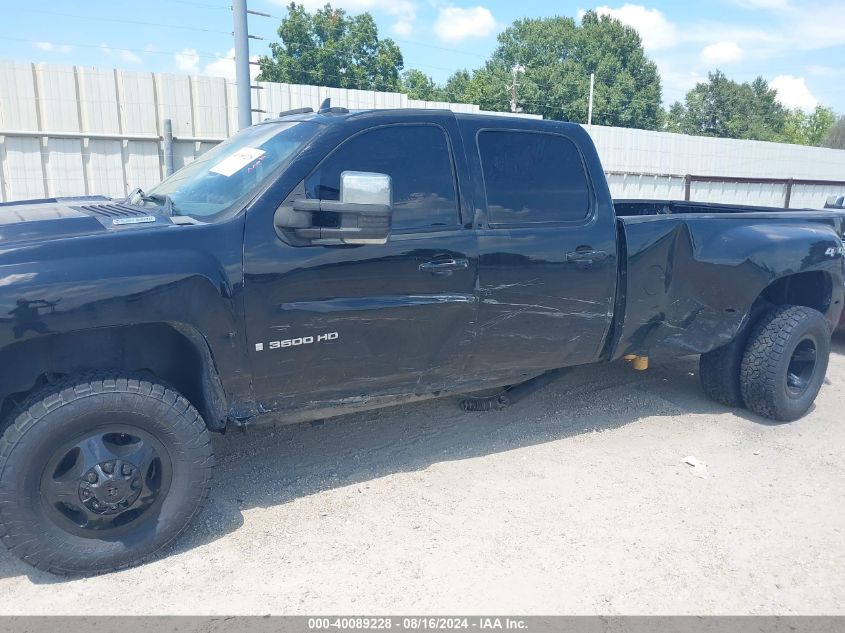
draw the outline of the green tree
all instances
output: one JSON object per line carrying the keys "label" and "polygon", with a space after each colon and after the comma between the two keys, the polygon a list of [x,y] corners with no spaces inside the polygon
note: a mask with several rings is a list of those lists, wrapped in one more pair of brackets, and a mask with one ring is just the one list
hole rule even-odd
{"label": "green tree", "polygon": [[784,140],[789,143],[816,146],[821,145],[829,132],[836,122],[836,115],[832,109],[819,105],[812,113],[808,114],[798,108],[787,112],[784,133]]}
{"label": "green tree", "polygon": [[667,132],[685,133],[683,129],[685,121],[685,106],[681,102],[675,101],[664,115],[664,126]]}
{"label": "green tree", "polygon": [[688,134],[732,138],[780,141],[784,139],[787,111],[776,99],[776,91],[770,88],[765,80],[759,77],[750,83],[738,83],[729,79],[721,71],[717,70],[709,74],[707,82],[700,83],[687,93],[683,104],[676,102],[668,111],[666,126],[668,130]]}
{"label": "green tree", "polygon": [[469,93],[471,88],[472,76],[469,71],[464,69],[454,72],[447,80],[444,87],[445,97],[450,101],[460,103],[473,103]]}
{"label": "green tree", "polygon": [[437,85],[432,78],[421,71],[416,69],[411,69],[402,74],[401,91],[406,93],[410,99],[433,101],[449,101],[444,92],[444,90]]}
{"label": "green tree", "polygon": [[350,16],[342,9],[333,9],[329,3],[311,15],[300,5],[292,3],[287,7],[287,13],[277,31],[282,43],[270,43],[271,55],[259,57],[260,73],[258,80],[385,91],[394,91],[400,88],[400,72],[403,68],[403,58],[400,50],[392,39],[379,39],[378,30],[370,13]]}
{"label": "green tree", "polygon": [[512,68],[519,64],[525,72],[517,74],[517,103],[523,111],[542,115],[547,118],[586,122],[589,96],[589,79],[591,72],[596,74],[593,120],[596,124],[655,129],[661,124],[661,85],[656,65],[645,56],[639,34],[632,28],[621,24],[618,20],[589,11],[583,16],[580,26],[571,18],[563,17],[517,20],[498,36],[498,46],[484,67],[475,72],[465,89],[465,94],[485,109],[504,111],[510,110]]}
{"label": "green tree", "polygon": [[409,69],[402,74],[401,85],[401,91],[407,94],[412,99],[432,101],[441,101],[457,103],[474,103],[473,96],[473,75],[465,69],[457,71],[448,78],[444,85],[438,85],[428,74],[416,69]]}
{"label": "green tree", "polygon": [[845,149],[845,116],[841,116],[838,120],[828,131],[822,143],[823,146],[836,149]]}

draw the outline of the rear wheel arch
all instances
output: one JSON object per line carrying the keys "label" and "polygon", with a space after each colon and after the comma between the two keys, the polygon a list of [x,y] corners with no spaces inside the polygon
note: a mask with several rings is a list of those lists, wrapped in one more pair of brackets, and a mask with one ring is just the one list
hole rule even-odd
{"label": "rear wheel arch", "polygon": [[823,314],[827,313],[833,300],[833,279],[831,273],[816,270],[800,272],[782,276],[772,281],[761,292],[754,304],[764,302],[772,305],[795,305],[811,308]]}

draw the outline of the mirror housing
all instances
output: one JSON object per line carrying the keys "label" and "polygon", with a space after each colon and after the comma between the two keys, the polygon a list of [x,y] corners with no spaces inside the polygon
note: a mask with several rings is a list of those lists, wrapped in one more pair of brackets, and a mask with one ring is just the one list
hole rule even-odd
{"label": "mirror housing", "polygon": [[[292,232],[294,236],[308,244],[385,244],[390,236],[392,213],[392,188],[390,175],[369,172],[343,171],[340,177],[340,201],[296,198],[279,208],[274,219],[277,229]],[[338,223],[337,227],[314,226],[314,216],[316,212],[338,214]]]}

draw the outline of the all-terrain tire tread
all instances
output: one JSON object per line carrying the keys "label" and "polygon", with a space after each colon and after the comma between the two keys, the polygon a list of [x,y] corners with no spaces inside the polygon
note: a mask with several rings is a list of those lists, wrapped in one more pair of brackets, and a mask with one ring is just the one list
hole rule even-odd
{"label": "all-terrain tire tread", "polygon": [[[12,421],[0,437],[0,541],[18,557],[39,569],[56,574],[67,575],[94,576],[142,564],[155,558],[183,533],[194,517],[202,511],[211,489],[211,473],[214,463],[210,434],[204,420],[193,405],[173,388],[151,380],[149,376],[123,375],[111,372],[93,372],[67,377],[36,390],[11,413]],[[169,406],[177,414],[168,418],[172,423],[183,426],[185,436],[194,438],[182,446],[194,462],[204,468],[204,477],[195,484],[201,487],[201,493],[183,528],[142,558],[91,572],[82,572],[65,568],[55,562],[55,558],[37,550],[27,550],[37,538],[18,540],[10,528],[16,522],[3,520],[3,506],[13,493],[2,485],[5,477],[14,478],[14,473],[9,473],[8,461],[16,444],[46,415],[57,408],[77,400],[106,392],[128,392],[156,399]]]}
{"label": "all-terrain tire tread", "polygon": [[701,355],[699,362],[699,371],[702,388],[707,396],[718,403],[731,407],[744,407],[744,402],[739,381],[739,370],[742,354],[733,349],[733,342],[729,344],[707,353]]}
{"label": "all-terrain tire tread", "polygon": [[740,373],[740,380],[743,400],[750,410],[764,417],[776,420],[787,421],[778,408],[774,395],[780,388],[778,381],[779,368],[784,361],[783,357],[787,349],[791,333],[803,322],[809,319],[824,318],[819,312],[808,307],[791,305],[775,307],[764,315],[754,326],[744,353]]}

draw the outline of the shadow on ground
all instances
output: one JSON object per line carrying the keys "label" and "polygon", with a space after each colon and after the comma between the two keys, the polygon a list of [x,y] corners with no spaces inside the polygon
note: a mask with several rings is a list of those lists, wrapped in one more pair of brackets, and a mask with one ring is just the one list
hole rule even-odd
{"label": "shadow on ground", "polygon": [[[731,410],[707,399],[699,388],[696,356],[655,364],[647,372],[636,372],[623,362],[581,367],[503,412],[463,413],[454,397],[328,419],[324,423],[289,426],[265,426],[214,437],[218,465],[208,508],[164,555],[182,552],[226,536],[243,525],[243,511],[256,507],[272,507],[337,487],[353,485],[397,473],[417,471],[437,462],[472,458],[558,440],[585,433],[622,427],[649,416],[683,416],[689,414],[723,414]],[[0,578],[27,575],[31,582],[44,585],[68,580],[32,569],[4,551],[0,553]],[[734,414],[764,426],[772,423],[741,409]],[[834,339],[834,353],[845,354],[845,335]]]}

